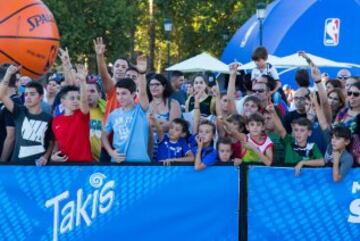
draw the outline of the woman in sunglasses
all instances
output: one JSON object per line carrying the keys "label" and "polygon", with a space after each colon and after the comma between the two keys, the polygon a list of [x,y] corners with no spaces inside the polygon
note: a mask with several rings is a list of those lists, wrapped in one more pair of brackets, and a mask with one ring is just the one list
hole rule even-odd
{"label": "woman in sunglasses", "polygon": [[342,124],[347,127],[349,127],[353,134],[357,126],[356,121],[357,116],[360,114],[360,82],[358,82],[354,84],[346,91],[347,95],[346,100],[348,104],[348,107],[346,107],[340,111],[336,117],[335,121],[335,125],[338,124]]}

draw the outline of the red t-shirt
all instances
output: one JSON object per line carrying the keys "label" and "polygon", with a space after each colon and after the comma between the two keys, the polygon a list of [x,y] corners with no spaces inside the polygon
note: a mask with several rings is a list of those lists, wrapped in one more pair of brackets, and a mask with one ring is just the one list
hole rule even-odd
{"label": "red t-shirt", "polygon": [[68,157],[68,161],[73,161],[92,162],[93,160],[91,152],[90,141],[89,132],[90,134],[89,128],[90,114],[83,114],[80,110],[76,110],[73,115],[68,116],[62,115],[58,116],[53,119],[52,126],[52,130],[54,134],[55,138],[58,143],[59,152],[60,151]]}
{"label": "red t-shirt", "polygon": [[242,157],[242,155],[241,142],[239,141],[235,143],[232,143],[231,145],[233,153],[232,157],[234,158],[238,158],[241,159]]}

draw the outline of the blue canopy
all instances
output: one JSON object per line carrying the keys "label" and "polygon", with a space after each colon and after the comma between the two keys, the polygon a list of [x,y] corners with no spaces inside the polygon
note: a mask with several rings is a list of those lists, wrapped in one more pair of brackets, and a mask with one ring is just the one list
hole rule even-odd
{"label": "blue canopy", "polygon": [[[292,54],[299,50],[303,50],[312,54],[336,61],[360,64],[360,31],[359,22],[360,0],[323,0],[319,1],[315,0],[278,0],[267,6],[266,15],[263,25],[263,45],[268,49],[269,53],[281,57]],[[228,44],[223,53],[221,59],[225,63],[230,63],[235,60],[245,63],[251,61],[251,53],[259,44],[259,24],[255,14],[238,30]],[[294,87],[294,71],[281,75],[281,81]],[[339,69],[321,69],[322,72],[328,72],[334,79]],[[360,75],[360,69],[356,68],[349,69],[353,75]]]}

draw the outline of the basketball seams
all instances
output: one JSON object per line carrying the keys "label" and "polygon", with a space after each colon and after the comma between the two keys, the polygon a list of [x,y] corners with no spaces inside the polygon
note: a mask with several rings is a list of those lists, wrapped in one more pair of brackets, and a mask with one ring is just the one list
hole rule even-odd
{"label": "basketball seams", "polygon": [[2,24],[11,18],[24,10],[25,10],[33,6],[38,5],[43,5],[43,4],[39,2],[37,3],[32,3],[25,6],[17,10],[3,19],[1,21],[0,19],[0,24]]}
{"label": "basketball seams", "polygon": [[8,54],[2,50],[0,48],[0,54],[2,54],[9,59],[18,65],[21,65],[23,69],[35,75],[40,76],[43,74],[38,73],[27,67],[23,65],[18,61]]}
{"label": "basketball seams", "polygon": [[0,35],[0,39],[21,39],[38,40],[46,40],[60,42],[60,39],[47,37],[41,37],[25,36],[16,36],[12,35],[6,36],[8,35]]}

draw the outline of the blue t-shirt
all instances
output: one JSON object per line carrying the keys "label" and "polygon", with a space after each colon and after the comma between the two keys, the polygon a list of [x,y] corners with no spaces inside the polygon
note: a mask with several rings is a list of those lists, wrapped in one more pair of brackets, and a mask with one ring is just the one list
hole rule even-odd
{"label": "blue t-shirt", "polygon": [[[216,149],[214,148],[212,144],[208,147],[203,147],[202,149],[201,158],[201,162],[207,166],[209,166],[213,165],[217,163],[218,157]],[[188,140],[189,143],[191,147],[191,149],[195,156],[196,157],[198,149],[196,142],[195,135],[192,135]]]}
{"label": "blue t-shirt", "polygon": [[[151,162],[147,152],[148,148],[148,141],[149,125],[146,116],[146,111],[145,113],[138,103],[132,110],[126,111],[122,108],[118,108],[109,114],[104,130],[108,133],[114,132],[113,139],[113,146],[118,153],[126,156],[126,162]],[[112,159],[113,163],[115,161]]]}
{"label": "blue t-shirt", "polygon": [[168,135],[166,133],[162,141],[158,144],[157,161],[162,161],[167,159],[180,158],[185,157],[187,153],[191,150],[189,146],[184,138],[180,138],[178,141],[174,142],[170,140]]}

